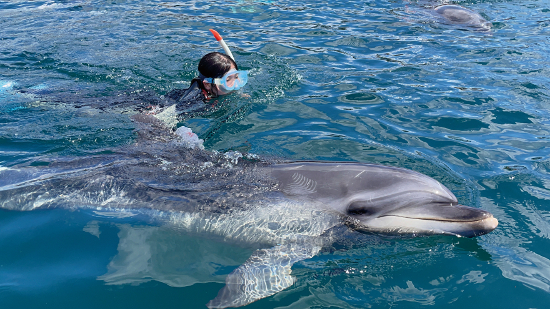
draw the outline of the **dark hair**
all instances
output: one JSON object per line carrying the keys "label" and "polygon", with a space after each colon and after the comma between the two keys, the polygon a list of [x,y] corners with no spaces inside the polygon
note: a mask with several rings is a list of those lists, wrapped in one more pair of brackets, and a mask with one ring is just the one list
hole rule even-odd
{"label": "dark hair", "polygon": [[217,78],[221,77],[230,70],[233,65],[238,71],[238,67],[234,60],[227,55],[222,53],[216,52],[211,52],[202,57],[200,61],[198,66],[198,70],[204,77],[213,78]]}

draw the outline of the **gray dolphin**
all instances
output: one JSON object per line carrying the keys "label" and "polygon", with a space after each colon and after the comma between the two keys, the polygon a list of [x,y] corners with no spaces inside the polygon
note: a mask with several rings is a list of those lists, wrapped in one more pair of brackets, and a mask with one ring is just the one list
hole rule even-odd
{"label": "gray dolphin", "polygon": [[[351,227],[358,230],[387,233],[410,234],[444,234],[469,237],[473,237],[489,233],[497,227],[498,221],[488,212],[470,207],[458,205],[457,199],[447,188],[437,181],[425,175],[407,169],[371,164],[349,163],[296,162],[287,164],[279,164],[268,167],[270,175],[276,179],[278,189],[290,198],[310,204],[314,204],[319,209],[336,214]],[[312,257],[320,250],[319,243],[314,242],[297,245],[286,245],[257,251],[247,262],[228,275],[225,287],[219,292],[218,296],[206,305],[210,308],[237,307],[276,293],[288,287],[294,282],[290,274],[290,268],[295,262]]]}
{"label": "gray dolphin", "polygon": [[468,237],[473,237],[485,234],[497,227],[497,220],[488,212],[478,209],[459,205],[456,197],[442,184],[430,177],[407,169],[372,164],[356,163],[331,163],[309,162],[272,166],[272,174],[278,181],[283,192],[288,196],[319,201],[329,209],[353,219],[355,229],[386,233],[435,234],[447,234]]}
{"label": "gray dolphin", "polygon": [[441,5],[433,9],[434,14],[439,17],[443,23],[449,24],[454,26],[465,27],[468,29],[471,29],[485,31],[491,30],[492,24],[484,18],[478,13],[467,8],[457,5]]}
{"label": "gray dolphin", "polygon": [[[37,167],[30,162],[24,166],[0,167],[0,208],[16,210],[28,210],[59,207],[66,208],[91,208],[97,211],[112,211],[145,214],[164,224],[195,234],[206,234],[231,242],[249,244],[258,248],[249,259],[227,276],[225,286],[207,306],[211,308],[239,307],[282,291],[294,283],[290,268],[294,263],[314,256],[324,247],[336,241],[331,232],[341,226],[363,231],[408,234],[442,234],[471,237],[487,234],[497,227],[498,221],[488,212],[475,208],[459,205],[455,196],[439,182],[427,176],[407,169],[362,163],[306,162],[272,163],[234,153],[226,154],[185,147],[173,136],[166,138],[157,136],[129,147],[82,158],[50,160],[47,166]],[[153,122],[150,127],[141,131],[141,135],[155,135],[158,131]],[[48,161],[42,158],[41,165]]]}

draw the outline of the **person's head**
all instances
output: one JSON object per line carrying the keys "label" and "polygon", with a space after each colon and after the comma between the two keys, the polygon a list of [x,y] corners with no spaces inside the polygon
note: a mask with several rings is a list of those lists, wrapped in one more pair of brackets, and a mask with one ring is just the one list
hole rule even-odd
{"label": "person's head", "polygon": [[212,52],[203,56],[198,65],[198,70],[200,74],[200,78],[203,84],[204,89],[210,94],[223,95],[239,89],[246,84],[247,78],[246,71],[238,71],[238,67],[234,60],[225,54],[217,52]]}

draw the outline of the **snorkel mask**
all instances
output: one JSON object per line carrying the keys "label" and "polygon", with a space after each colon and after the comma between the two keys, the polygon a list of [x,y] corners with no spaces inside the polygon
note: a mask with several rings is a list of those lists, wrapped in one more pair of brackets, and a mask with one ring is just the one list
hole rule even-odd
{"label": "snorkel mask", "polygon": [[[225,74],[220,78],[204,78],[203,80],[212,84],[216,84],[222,91],[227,92],[238,90],[246,84],[248,80],[248,72],[243,70],[231,70]],[[234,57],[227,45],[219,33],[213,29],[209,29],[229,57],[234,60]]]}
{"label": "snorkel mask", "polygon": [[228,72],[221,78],[204,78],[204,81],[208,82],[212,84],[216,84],[222,91],[227,92],[241,89],[247,83],[248,79],[248,72],[243,70],[232,70]]}

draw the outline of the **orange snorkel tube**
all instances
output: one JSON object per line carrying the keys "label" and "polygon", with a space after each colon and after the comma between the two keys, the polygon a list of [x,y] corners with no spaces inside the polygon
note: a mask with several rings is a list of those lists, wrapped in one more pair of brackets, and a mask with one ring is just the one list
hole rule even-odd
{"label": "orange snorkel tube", "polygon": [[216,39],[220,44],[226,53],[231,59],[235,60],[232,54],[227,45],[224,41],[220,34],[216,31],[212,29],[209,29]]}

